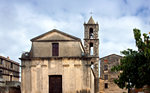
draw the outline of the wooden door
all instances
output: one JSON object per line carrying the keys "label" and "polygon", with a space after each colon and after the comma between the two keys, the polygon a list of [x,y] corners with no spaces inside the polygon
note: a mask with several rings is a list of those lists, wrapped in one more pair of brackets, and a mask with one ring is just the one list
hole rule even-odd
{"label": "wooden door", "polygon": [[49,76],[49,93],[62,93],[62,76],[60,75],[51,75],[53,76]]}

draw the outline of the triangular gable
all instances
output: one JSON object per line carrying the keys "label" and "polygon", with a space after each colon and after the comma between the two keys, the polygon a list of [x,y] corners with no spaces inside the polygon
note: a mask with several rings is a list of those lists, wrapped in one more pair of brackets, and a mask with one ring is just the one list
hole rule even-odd
{"label": "triangular gable", "polygon": [[54,29],[50,31],[41,35],[36,37],[30,40],[33,42],[34,41],[50,40],[76,40],[81,41],[79,40],[81,39],[76,37],[65,33],[55,29]]}

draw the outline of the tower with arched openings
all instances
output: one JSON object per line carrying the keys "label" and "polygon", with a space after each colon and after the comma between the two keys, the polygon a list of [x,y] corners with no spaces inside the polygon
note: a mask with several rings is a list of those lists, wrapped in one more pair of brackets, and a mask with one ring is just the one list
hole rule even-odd
{"label": "tower with arched openings", "polygon": [[87,23],[84,23],[84,43],[85,51],[85,55],[90,58],[90,62],[92,66],[93,64],[92,68],[94,72],[95,76],[95,85],[94,83],[95,87],[95,93],[99,92],[99,68],[98,70],[99,66],[98,68],[99,64],[99,39],[98,34],[99,28],[99,24],[94,22],[93,17],[92,19],[92,15]]}

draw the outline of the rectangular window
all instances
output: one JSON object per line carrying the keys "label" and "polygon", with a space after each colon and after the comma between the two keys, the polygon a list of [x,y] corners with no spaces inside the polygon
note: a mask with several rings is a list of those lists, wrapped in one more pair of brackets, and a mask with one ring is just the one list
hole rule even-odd
{"label": "rectangular window", "polygon": [[4,64],[3,63],[3,59],[0,59],[0,65]]}
{"label": "rectangular window", "polygon": [[108,65],[104,65],[104,69],[105,71],[108,70]]}
{"label": "rectangular window", "polygon": [[108,80],[108,75],[104,75],[104,80]]}
{"label": "rectangular window", "polygon": [[0,70],[0,78],[2,78],[2,70]]}
{"label": "rectangular window", "polygon": [[52,56],[59,56],[59,44],[57,43],[52,43]]}
{"label": "rectangular window", "polygon": [[104,83],[106,84],[104,85],[106,90],[108,87],[108,83]]}
{"label": "rectangular window", "polygon": [[11,68],[13,68],[13,63],[11,63]]}

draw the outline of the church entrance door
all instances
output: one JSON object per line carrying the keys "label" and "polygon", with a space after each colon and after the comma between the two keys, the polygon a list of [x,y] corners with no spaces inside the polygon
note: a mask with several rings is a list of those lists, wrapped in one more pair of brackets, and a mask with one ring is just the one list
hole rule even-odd
{"label": "church entrance door", "polygon": [[62,76],[60,75],[50,75],[49,78],[49,93],[62,93]]}

